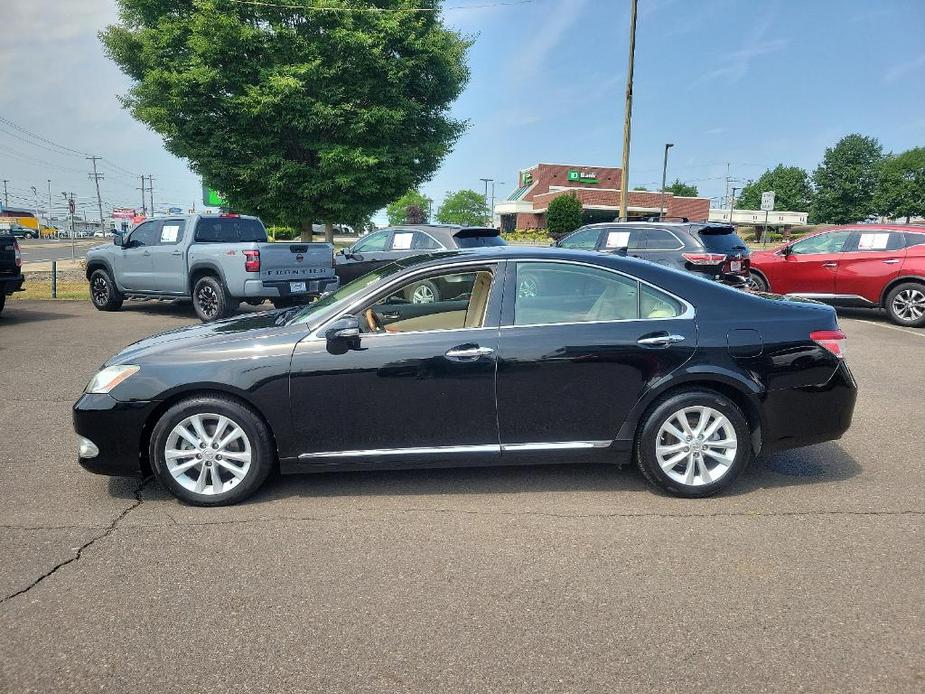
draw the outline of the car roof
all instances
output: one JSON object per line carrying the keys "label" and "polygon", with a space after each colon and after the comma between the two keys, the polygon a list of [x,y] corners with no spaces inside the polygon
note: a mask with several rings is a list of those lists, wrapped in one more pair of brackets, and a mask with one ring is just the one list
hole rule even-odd
{"label": "car roof", "polygon": [[475,260],[493,261],[502,260],[576,260],[592,264],[629,269],[640,264],[647,266],[660,267],[646,261],[615,254],[605,254],[588,250],[519,245],[505,245],[442,251],[420,255],[396,261],[407,268],[413,267],[420,268],[429,265],[443,265],[449,260],[464,262]]}

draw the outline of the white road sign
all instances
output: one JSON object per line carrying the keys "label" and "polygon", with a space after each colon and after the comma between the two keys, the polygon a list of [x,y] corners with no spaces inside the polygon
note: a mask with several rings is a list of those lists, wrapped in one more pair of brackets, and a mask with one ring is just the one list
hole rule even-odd
{"label": "white road sign", "polygon": [[764,211],[771,211],[774,209],[775,195],[774,191],[768,191],[762,193],[761,200],[761,204],[760,209]]}

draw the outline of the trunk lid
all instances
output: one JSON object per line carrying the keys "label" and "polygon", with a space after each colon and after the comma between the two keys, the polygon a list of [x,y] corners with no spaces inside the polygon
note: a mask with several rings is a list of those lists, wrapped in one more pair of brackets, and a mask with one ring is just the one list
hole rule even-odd
{"label": "trunk lid", "polygon": [[711,225],[699,229],[697,233],[707,252],[713,254],[721,254],[725,257],[721,264],[721,271],[726,274],[736,274],[748,276],[750,265],[750,253],[746,244],[737,234],[734,227],[727,225]]}
{"label": "trunk lid", "polygon": [[296,280],[309,280],[334,276],[334,248],[332,244],[324,243],[268,243],[257,244],[260,255],[260,279],[271,280],[287,279]]}

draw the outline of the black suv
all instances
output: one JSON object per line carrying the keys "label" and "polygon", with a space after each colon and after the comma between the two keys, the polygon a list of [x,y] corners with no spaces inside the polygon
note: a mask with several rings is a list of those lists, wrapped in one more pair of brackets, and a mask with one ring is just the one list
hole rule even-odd
{"label": "black suv", "polygon": [[734,286],[743,287],[749,283],[749,250],[732,225],[720,224],[681,222],[611,222],[583,226],[557,242],[558,247],[591,250],[613,253],[624,250],[628,255],[679,269],[705,274],[714,279]]}
{"label": "black suv", "polygon": [[17,240],[11,235],[0,232],[0,313],[5,305],[7,295],[22,290],[24,278],[21,272],[22,259]]}

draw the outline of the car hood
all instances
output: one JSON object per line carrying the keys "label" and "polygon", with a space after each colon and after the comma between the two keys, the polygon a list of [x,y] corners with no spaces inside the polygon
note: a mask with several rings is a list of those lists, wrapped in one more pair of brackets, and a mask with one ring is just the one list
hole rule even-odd
{"label": "car hood", "polygon": [[210,323],[188,326],[156,334],[131,344],[106,362],[105,366],[116,364],[138,364],[164,355],[206,351],[216,353],[245,348],[247,342],[256,347],[262,340],[291,332],[293,345],[306,333],[305,326],[287,326],[294,309],[280,309],[230,318]]}

